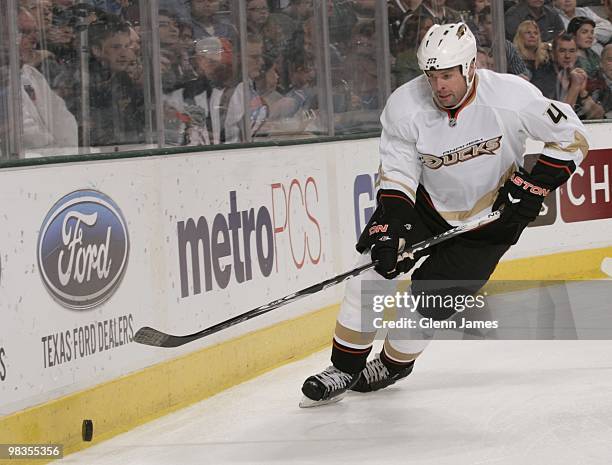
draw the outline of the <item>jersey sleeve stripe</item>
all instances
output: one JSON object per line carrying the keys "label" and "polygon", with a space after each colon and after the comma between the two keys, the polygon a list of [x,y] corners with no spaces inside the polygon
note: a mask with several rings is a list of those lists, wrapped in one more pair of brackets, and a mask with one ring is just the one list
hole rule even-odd
{"label": "jersey sleeve stripe", "polygon": [[538,158],[538,163],[541,163],[558,169],[565,170],[566,170],[571,176],[572,172],[569,167],[565,165],[561,165],[549,162],[545,160],[539,159]]}
{"label": "jersey sleeve stripe", "polygon": [[[549,149],[556,151],[573,154],[578,151],[582,152],[583,160],[587,157],[589,145],[584,135],[577,131],[575,131],[574,136],[574,141],[565,147],[563,147],[557,143],[553,143],[549,142],[545,143],[544,148]],[[554,154],[548,153],[547,154],[554,158]]]}
{"label": "jersey sleeve stripe", "polygon": [[[401,187],[402,191],[406,192],[413,202],[416,198],[416,191],[407,184],[398,180],[391,178],[384,174],[380,175],[381,186],[382,182],[386,182],[395,184]],[[387,189],[391,189],[394,187],[388,186]]]}

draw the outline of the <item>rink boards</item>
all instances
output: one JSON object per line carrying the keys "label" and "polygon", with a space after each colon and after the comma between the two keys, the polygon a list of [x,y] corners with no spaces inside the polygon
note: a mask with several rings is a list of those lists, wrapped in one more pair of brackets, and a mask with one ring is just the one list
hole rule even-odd
{"label": "rink boards", "polygon": [[[99,440],[208,396],[279,365],[307,355],[329,343],[342,290],[341,285],[177,350],[156,349],[132,343],[134,332],[146,324],[178,335],[197,331],[351,268],[354,260],[353,243],[373,209],[378,139],[258,148],[39,166],[0,171],[0,231],[0,443],[63,443],[70,452],[88,445],[81,441],[81,421],[94,419],[94,440]],[[593,151],[567,186],[547,201],[546,213],[527,231],[496,272],[498,279],[601,278],[600,261],[612,255],[612,209],[610,179],[612,125],[589,125]]]}

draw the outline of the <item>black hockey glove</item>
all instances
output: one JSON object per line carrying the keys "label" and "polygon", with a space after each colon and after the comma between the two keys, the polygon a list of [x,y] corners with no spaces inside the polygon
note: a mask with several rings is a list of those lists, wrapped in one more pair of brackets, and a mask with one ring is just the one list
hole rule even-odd
{"label": "black hockey glove", "polygon": [[564,161],[541,155],[530,173],[528,173],[522,168],[512,174],[499,191],[498,196],[493,205],[493,210],[503,209],[500,219],[505,222],[525,225],[535,220],[539,215],[545,197],[568,180],[576,167],[573,161]]}
{"label": "black hockey glove", "polygon": [[508,223],[519,224],[527,224],[533,221],[538,217],[545,198],[552,190],[550,185],[546,185],[533,179],[531,175],[522,169],[515,171],[500,189],[496,200],[493,205],[493,211],[502,208],[501,220]]}
{"label": "black hockey glove", "polygon": [[415,258],[405,257],[398,262],[398,253],[402,251],[406,245],[411,245],[419,240],[417,232],[420,222],[411,200],[402,191],[388,190],[381,190],[377,196],[378,206],[372,217],[361,234],[355,248],[360,254],[371,250],[371,259],[377,262],[375,269],[379,274],[388,279],[392,279],[401,273],[406,273],[415,265]]}

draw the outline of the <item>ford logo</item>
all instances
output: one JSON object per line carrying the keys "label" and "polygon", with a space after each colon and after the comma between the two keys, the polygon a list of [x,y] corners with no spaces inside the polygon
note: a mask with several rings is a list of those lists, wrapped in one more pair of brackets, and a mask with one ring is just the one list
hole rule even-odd
{"label": "ford logo", "polygon": [[79,310],[92,308],[107,300],[117,288],[126,269],[129,251],[129,238],[125,220],[116,203],[103,193],[93,190],[79,190],[64,197],[54,205],[45,218],[39,234],[37,252],[38,264],[42,279],[47,289],[54,298],[66,307]]}

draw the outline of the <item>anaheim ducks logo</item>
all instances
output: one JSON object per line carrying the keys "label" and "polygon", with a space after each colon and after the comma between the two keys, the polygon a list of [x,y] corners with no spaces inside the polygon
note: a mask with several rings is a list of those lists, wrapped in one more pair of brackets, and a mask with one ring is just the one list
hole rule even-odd
{"label": "anaheim ducks logo", "polygon": [[441,157],[423,154],[419,158],[426,167],[432,169],[438,169],[444,166],[452,166],[459,163],[473,159],[482,155],[494,155],[497,150],[501,147],[500,143],[502,136],[497,136],[497,137],[484,141],[472,144],[459,150],[446,154]]}
{"label": "anaheim ducks logo", "polygon": [[457,29],[456,36],[457,34],[457,38],[461,38],[464,34],[465,35],[467,27],[465,24],[463,24]]}

